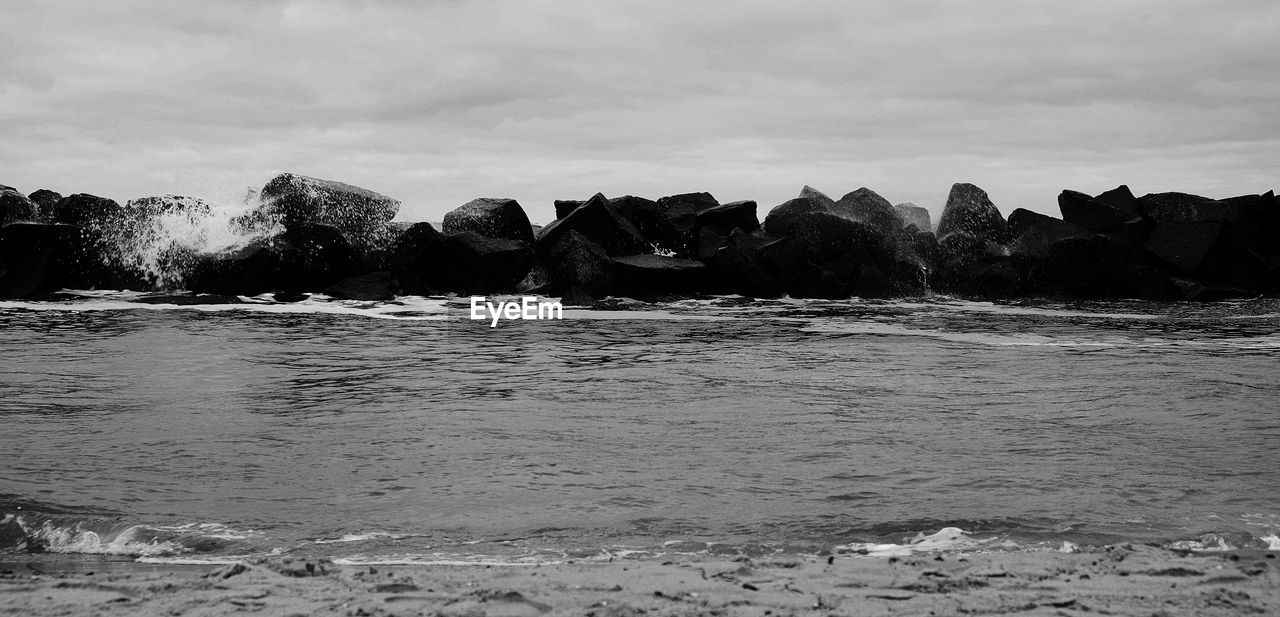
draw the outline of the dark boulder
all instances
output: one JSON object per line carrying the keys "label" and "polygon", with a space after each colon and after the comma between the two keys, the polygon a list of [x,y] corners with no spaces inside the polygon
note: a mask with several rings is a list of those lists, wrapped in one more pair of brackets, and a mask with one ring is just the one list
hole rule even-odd
{"label": "dark boulder", "polygon": [[854,256],[859,263],[881,267],[887,266],[892,260],[894,249],[891,239],[873,225],[825,213],[808,213],[797,218],[792,235],[798,249],[816,264],[848,254]]}
{"label": "dark boulder", "polygon": [[51,219],[56,205],[63,197],[60,193],[46,189],[39,189],[27,196],[39,206],[41,219],[46,221]]}
{"label": "dark boulder", "polygon": [[643,298],[668,297],[674,295],[687,295],[701,293],[705,288],[704,284],[707,268],[703,263],[693,260],[652,254],[615,257],[617,294],[630,297]]}
{"label": "dark boulder", "polygon": [[[780,296],[785,291],[783,285],[778,281],[761,255],[759,249],[762,242],[759,238],[750,235],[740,228],[735,227],[715,251],[706,258],[709,269],[708,275],[709,291],[716,293],[734,293],[752,297],[764,297],[768,298]],[[704,234],[710,230],[704,228]]]}
{"label": "dark boulder", "polygon": [[851,292],[846,281],[808,259],[792,237],[766,240],[758,246],[757,255],[788,295],[798,298],[812,298],[835,299],[848,297]]}
{"label": "dark boulder", "polygon": [[719,206],[718,201],[708,193],[703,192],[669,196],[658,199],[657,205],[661,212],[661,222],[655,235],[648,238],[660,248],[669,251],[679,256],[688,257],[697,254],[699,230],[697,220],[699,213]]}
{"label": "dark boulder", "polygon": [[895,233],[904,226],[904,220],[891,203],[870,189],[862,187],[845,195],[836,203],[831,211],[836,214],[871,226],[882,234],[890,235]]}
{"label": "dark boulder", "polygon": [[816,212],[825,213],[830,213],[830,207],[823,205],[811,197],[798,197],[776,206],[768,213],[763,224],[765,232],[772,236],[783,237],[791,235],[797,218],[803,215]]}
{"label": "dark boulder", "polygon": [[279,236],[256,240],[244,247],[224,254],[202,256],[188,277],[189,289],[200,293],[234,295],[255,295],[271,292],[297,294],[322,290],[359,273],[361,261],[341,230],[327,225],[296,223]]}
{"label": "dark boulder", "polygon": [[[1104,233],[1113,231],[1139,216],[1137,212],[1116,206],[1112,204],[1123,200],[1113,199],[1105,202],[1073,190],[1063,190],[1058,197],[1059,208],[1064,221],[1078,226],[1095,233]],[[1127,192],[1128,187],[1120,187]]]}
{"label": "dark boulder", "polygon": [[754,232],[761,227],[757,214],[757,203],[752,200],[745,200],[732,202],[712,207],[699,211],[697,215],[697,223],[700,228],[712,227],[728,231],[737,228],[748,233]]}
{"label": "dark boulder", "polygon": [[378,271],[345,278],[323,290],[326,294],[339,298],[363,301],[381,301],[390,300],[395,297],[396,284],[393,275],[386,271]]}
{"label": "dark boulder", "polygon": [[80,231],[74,226],[57,224],[13,223],[0,228],[0,298],[27,298],[49,293],[65,287],[82,288],[77,271],[82,250]]}
{"label": "dark boulder", "polygon": [[1087,230],[1077,225],[1049,216],[1020,208],[1010,214],[1008,225],[1015,238],[1014,242],[1010,245],[1010,253],[1019,256],[1039,258],[1048,258],[1050,246],[1059,240],[1070,237],[1083,237],[1091,235]]}
{"label": "dark boulder", "polygon": [[999,243],[1008,242],[1009,236],[1006,221],[984,190],[967,183],[957,183],[952,186],[936,232],[941,241],[954,232],[966,232],[984,240],[989,240]]}
{"label": "dark boulder", "polygon": [[660,239],[675,236],[666,229],[662,209],[655,201],[641,197],[628,195],[607,200],[609,207],[638,231],[640,235],[649,244],[657,244]]}
{"label": "dark boulder", "polygon": [[394,218],[399,208],[399,201],[369,190],[335,181],[319,179],[290,173],[284,173],[272,179],[260,190],[261,212],[268,217],[278,218],[287,229],[300,225],[319,224],[331,226],[341,231],[353,247],[361,251],[384,243],[385,224]]}
{"label": "dark boulder", "polygon": [[603,194],[597,194],[580,207],[569,213],[566,217],[556,220],[539,231],[536,241],[539,251],[544,254],[568,231],[576,231],[602,248],[612,256],[646,253],[651,253],[653,248],[633,225],[614,211]]}
{"label": "dark boulder", "polygon": [[37,203],[22,194],[13,188],[0,186],[0,226],[18,222],[38,222],[40,218],[40,209]]}
{"label": "dark boulder", "polygon": [[1130,250],[1116,240],[1104,235],[1067,236],[1053,243],[1045,260],[1044,274],[1049,278],[1045,281],[1051,289],[1082,297],[1098,298],[1130,296],[1134,284]]}
{"label": "dark boulder", "polygon": [[74,225],[84,228],[97,228],[112,225],[124,211],[115,200],[81,193],[68,196],[59,201],[54,207],[53,222]]}
{"label": "dark boulder", "polygon": [[477,198],[447,213],[443,220],[443,231],[447,234],[456,234],[464,232],[472,232],[487,238],[511,240],[533,244],[534,238],[529,220],[524,210],[516,200],[503,198]]}
{"label": "dark boulder", "polygon": [[553,200],[557,220],[563,218],[586,202],[581,200]]}
{"label": "dark boulder", "polygon": [[933,286],[940,291],[974,297],[995,298],[1014,298],[1023,292],[1023,282],[1010,257],[985,254],[972,254],[967,256],[945,260],[940,264],[932,279]]}
{"label": "dark boulder", "polygon": [[931,215],[927,209],[908,202],[900,204],[896,204],[892,207],[902,219],[904,226],[915,225],[920,231],[932,231],[932,226]]}
{"label": "dark boulder", "polygon": [[563,294],[574,288],[579,295],[584,294],[595,299],[603,298],[612,293],[616,280],[616,266],[603,249],[578,232],[570,230],[562,236],[550,250],[548,262],[554,289]]}
{"label": "dark boulder", "polygon": [[473,232],[464,232],[454,235],[440,234],[425,224],[421,223],[410,228],[397,242],[392,250],[391,259],[392,270],[405,293],[421,295],[434,293],[455,292],[461,294],[482,294],[511,292],[525,278],[534,264],[534,254],[528,244],[516,241],[483,237]]}
{"label": "dark boulder", "polygon": [[1183,193],[1144,194],[1138,201],[1144,216],[1154,222],[1154,227],[1146,239],[1145,248],[1181,274],[1190,277],[1211,276],[1220,263],[1220,243],[1229,224],[1237,220],[1238,210],[1221,201]]}
{"label": "dark boulder", "polygon": [[825,193],[807,185],[805,185],[800,192],[798,198],[808,199],[812,200],[824,210],[829,212],[835,209],[836,202]]}

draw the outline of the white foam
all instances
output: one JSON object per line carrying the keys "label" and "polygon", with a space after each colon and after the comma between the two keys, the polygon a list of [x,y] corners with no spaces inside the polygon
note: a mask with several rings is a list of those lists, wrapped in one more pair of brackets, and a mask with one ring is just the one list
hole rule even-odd
{"label": "white foam", "polygon": [[106,540],[96,532],[84,529],[77,525],[70,528],[58,527],[46,521],[41,528],[28,533],[33,537],[39,539],[45,551],[54,553],[120,555],[137,555],[144,556],[173,554],[186,550],[181,545],[170,541],[141,541],[136,539],[137,534],[146,528],[139,525],[132,526],[119,533],[113,538]]}
{"label": "white foam", "polygon": [[434,556],[388,556],[370,557],[355,556],[349,557],[332,559],[333,564],[341,566],[464,566],[509,567],[532,567],[544,565],[558,565],[566,563],[566,560],[552,560],[533,558],[515,561],[481,556],[469,559],[449,558]]}
{"label": "white foam", "polygon": [[269,296],[246,297],[240,296],[241,303],[183,305],[168,303],[149,303],[135,301],[148,295],[135,292],[101,292],[64,290],[87,299],[64,300],[43,302],[25,301],[0,301],[0,309],[19,309],[33,311],[91,312],[98,311],[147,310],[153,311],[182,310],[214,313],[234,311],[281,314],[322,314],[359,316],[378,319],[429,321],[446,319],[447,301],[416,296],[404,296],[388,302],[378,302],[335,299],[321,294],[315,294],[300,302],[277,302]]}
{"label": "white foam", "polygon": [[893,303],[893,306],[907,308],[934,309],[964,312],[978,312],[1011,315],[1094,318],[1121,320],[1127,319],[1138,320],[1149,320],[1160,319],[1158,315],[1135,313],[1102,313],[1085,311],[1018,306],[977,301],[949,301],[945,302],[912,303],[908,302]]}
{"label": "white foam", "polygon": [[969,537],[969,532],[955,527],[946,527],[933,534],[918,533],[913,539],[902,544],[853,543],[834,547],[833,552],[839,554],[853,554],[882,557],[911,555],[916,553],[967,550],[997,547],[1004,544],[998,538],[976,539]]}
{"label": "white foam", "polygon": [[335,539],[317,539],[313,541],[316,544],[332,544],[362,542],[377,539],[402,539],[410,536],[381,532],[366,532],[368,533],[347,534]]}
{"label": "white foam", "polygon": [[895,324],[870,321],[821,321],[800,329],[804,332],[850,334],[913,336],[932,338],[941,340],[997,346],[1098,347],[1114,347],[1126,345],[1128,341],[1116,340],[1081,340],[1060,338],[1028,333],[951,332],[937,329],[917,329]]}

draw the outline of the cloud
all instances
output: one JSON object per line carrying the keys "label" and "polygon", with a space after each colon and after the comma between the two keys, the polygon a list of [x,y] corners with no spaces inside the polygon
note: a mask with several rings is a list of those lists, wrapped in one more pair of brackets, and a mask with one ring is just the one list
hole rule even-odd
{"label": "cloud", "polygon": [[12,26],[0,41],[0,153],[7,185],[100,193],[123,199],[166,191],[238,198],[246,184],[258,184],[285,169],[359,184],[404,200],[404,217],[433,220],[476,195],[516,196],[537,221],[551,218],[551,199],[629,193],[653,196],[708,189],[722,199],[756,198],[765,211],[808,183],[838,195],[866,184],[892,199],[939,208],[952,182],[969,181],[985,186],[1005,212],[1021,206],[1055,213],[1054,197],[1064,186],[1097,192],[1126,181],[1138,192],[1180,189],[1222,195],[1271,189],[1280,140],[1273,104],[1280,82],[1269,65],[1280,53],[1280,7],[1266,2],[907,2],[863,3],[515,1],[374,2],[370,1],[53,3],[17,0],[6,13]]}

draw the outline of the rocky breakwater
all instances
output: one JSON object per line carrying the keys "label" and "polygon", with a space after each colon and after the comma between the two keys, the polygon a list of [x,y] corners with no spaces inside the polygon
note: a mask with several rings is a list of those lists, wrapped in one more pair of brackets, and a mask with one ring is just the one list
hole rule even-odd
{"label": "rocky breakwater", "polygon": [[[1058,197],[1062,219],[1018,208],[1005,218],[982,188],[963,183],[952,186],[935,235],[927,211],[910,204],[895,205],[869,188],[859,188],[837,199],[806,185],[798,196],[771,209],[761,225],[755,201],[721,203],[708,193],[686,193],[654,200],[633,196],[556,201],[556,220],[538,229],[515,199],[479,198],[448,212],[442,225],[393,223],[400,202],[357,186],[283,173],[257,193],[248,210],[227,221],[235,241],[218,243],[207,238],[213,207],[197,199],[169,196],[133,200],[124,205],[85,193],[63,197],[46,189],[27,196],[0,186],[0,297],[37,297],[63,288],[180,289],[223,297],[272,293],[284,300],[315,291],[352,299],[386,299],[398,294],[539,294],[562,297],[566,304],[590,304],[608,296],[660,299],[730,293],[756,297],[832,298],[921,296],[934,290],[967,297],[1000,298],[1042,296],[1207,300],[1280,292],[1280,206],[1272,193],[1215,200],[1178,192],[1135,197],[1125,186],[1094,196],[1067,190]],[[200,233],[174,234],[176,228]]]}

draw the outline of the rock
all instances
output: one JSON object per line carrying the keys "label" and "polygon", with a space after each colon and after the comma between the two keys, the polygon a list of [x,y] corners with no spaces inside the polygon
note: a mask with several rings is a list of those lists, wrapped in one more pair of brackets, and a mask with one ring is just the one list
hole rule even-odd
{"label": "rock", "polygon": [[[778,282],[759,252],[760,241],[746,233],[743,229],[735,227],[717,250],[707,257],[706,261],[709,267],[710,290],[714,293],[737,293],[745,296],[770,298],[780,296],[784,291],[783,285]],[[704,233],[711,231],[704,228]]]}
{"label": "rock", "polygon": [[807,185],[805,185],[800,192],[799,198],[809,199],[813,201],[825,211],[829,212],[835,209],[836,202],[830,197],[824,193]]}
{"label": "rock", "polygon": [[792,234],[796,219],[805,214],[818,212],[825,213],[830,213],[830,208],[823,205],[811,197],[799,197],[774,207],[766,217],[763,226],[766,233],[778,237],[786,237]]}
{"label": "rock", "polygon": [[557,220],[563,218],[586,202],[581,200],[553,200]]}
{"label": "rock", "polygon": [[1236,220],[1238,213],[1237,208],[1229,207],[1228,203],[1196,195],[1174,192],[1144,195],[1138,201],[1142,214],[1157,223],[1170,222],[1186,223],[1191,222],[1220,221]]}
{"label": "rock", "polygon": [[549,257],[549,267],[554,287],[566,293],[572,289],[597,299],[605,297],[612,293],[616,282],[616,266],[603,249],[578,232],[571,230],[562,236],[550,250]]}
{"label": "rock", "polygon": [[80,193],[68,196],[59,201],[54,207],[53,222],[91,228],[111,225],[123,212],[121,206],[113,200],[92,195]]}
{"label": "rock", "polygon": [[0,187],[0,227],[17,222],[38,222],[40,218],[40,208],[37,203],[10,187]]}
{"label": "rock", "polygon": [[379,301],[390,300],[395,297],[395,282],[391,273],[386,271],[378,271],[346,278],[325,289],[324,293],[334,297],[353,300],[368,301]]}
{"label": "rock", "polygon": [[[658,244],[665,239],[675,238],[676,234],[672,231],[665,229],[666,225],[661,207],[655,201],[640,197],[628,195],[608,200],[608,204],[612,210],[634,227],[647,244],[651,246]],[[674,250],[664,246],[663,250]]]}
{"label": "rock", "polygon": [[534,239],[529,220],[523,209],[516,200],[503,198],[477,198],[446,214],[443,221],[443,231],[447,234],[457,234],[463,232],[472,232],[487,238],[521,241],[531,245]]}
{"label": "rock", "polygon": [[720,205],[714,197],[707,192],[675,195],[660,198],[657,203],[661,213],[660,224],[655,234],[649,237],[650,241],[656,244],[659,248],[683,257],[689,257],[697,254],[697,248],[699,233],[697,218],[700,212],[718,207]]}
{"label": "rock", "polygon": [[1213,269],[1216,264],[1212,263],[1209,258],[1223,233],[1224,220],[1206,220],[1204,221],[1166,221],[1158,222],[1148,238],[1145,248],[1181,273],[1191,275]]}
{"label": "rock", "polygon": [[63,197],[61,194],[47,189],[39,189],[27,196],[38,205],[41,219],[46,221],[51,219],[56,205]]}
{"label": "rock", "polygon": [[612,256],[646,253],[651,253],[653,248],[636,228],[612,209],[603,194],[597,194],[580,207],[542,229],[535,240],[540,252],[546,253],[566,233],[571,230],[576,231],[602,248]]}
{"label": "rock", "polygon": [[910,202],[896,204],[892,207],[902,219],[904,226],[908,226],[915,225],[920,231],[932,231],[931,215],[927,209],[916,205]]}
{"label": "rock", "polygon": [[483,237],[473,232],[464,232],[454,235],[443,235],[419,226],[411,227],[393,248],[391,257],[392,269],[405,293],[421,295],[448,292],[468,295],[512,292],[526,276],[534,264],[533,250],[523,242]]}
{"label": "rock", "polygon": [[815,212],[797,217],[792,235],[799,250],[816,264],[851,253],[861,264],[884,268],[891,262],[894,248],[889,238],[877,228],[865,222],[851,220],[831,214]]}
{"label": "rock", "polygon": [[891,203],[865,186],[845,195],[835,205],[832,211],[841,216],[869,225],[884,235],[890,235],[895,233],[905,225],[904,220]]}
{"label": "rock", "polygon": [[98,226],[104,260],[110,268],[138,280],[141,286],[152,289],[172,289],[181,288],[187,276],[199,259],[194,248],[183,244],[183,235],[211,216],[212,206],[199,198],[167,195],[135,199],[129,201],[117,216],[107,224]]}
{"label": "rock", "polygon": [[704,288],[704,279],[707,267],[700,262],[693,260],[652,254],[615,257],[617,294],[637,298],[665,297],[672,295],[684,295],[700,293]]}
{"label": "rock", "polygon": [[1067,236],[1052,244],[1046,259],[1047,271],[1052,287],[1080,297],[1100,298],[1132,295],[1127,292],[1133,285],[1124,279],[1130,268],[1130,251],[1115,240],[1104,235]]}
{"label": "rock", "polygon": [[986,298],[1009,298],[1018,296],[1022,291],[1022,280],[1009,257],[984,254],[972,254],[961,257],[943,260],[933,278],[934,287],[944,292]]}
{"label": "rock", "polygon": [[80,231],[75,226],[56,224],[44,224],[19,222],[0,227],[0,298],[29,298],[53,292],[65,287],[79,287],[75,272],[81,249]]}
{"label": "rock", "polygon": [[1005,219],[991,201],[985,191],[971,184],[965,183],[953,184],[939,223],[937,234],[941,242],[949,235],[961,231],[972,234],[980,239],[1003,243],[1010,239]]}
{"label": "rock", "polygon": [[381,233],[398,212],[400,201],[366,189],[334,181],[320,179],[288,173],[284,173],[274,178],[263,187],[260,196],[262,202],[261,211],[269,217],[277,217],[287,229],[300,225],[319,224],[331,226],[339,230],[354,248],[362,252],[386,242]]}
{"label": "rock", "polygon": [[322,290],[359,273],[360,260],[341,231],[329,225],[297,223],[278,236],[257,240],[247,246],[226,254],[202,256],[187,280],[191,290],[201,293],[233,295],[255,295],[271,292],[298,294]]}
{"label": "rock", "polygon": [[697,215],[697,223],[700,228],[712,227],[729,231],[736,228],[748,233],[754,232],[761,227],[757,214],[757,202],[750,200],[732,202],[712,207],[699,211]]}
{"label": "rock", "polygon": [[815,264],[806,257],[793,238],[787,237],[764,241],[758,245],[756,253],[777,282],[783,287],[787,294],[797,298],[827,298],[832,299],[846,297],[850,294],[847,285],[830,272]]}
{"label": "rock", "polygon": [[[1094,232],[1107,232],[1115,230],[1125,223],[1139,216],[1136,212],[1131,212],[1098,200],[1077,191],[1065,190],[1058,196],[1058,204],[1064,221]],[[1128,187],[1122,187],[1126,192]]]}
{"label": "rock", "polygon": [[1016,238],[1010,248],[1011,254],[1044,259],[1048,257],[1050,246],[1061,239],[1071,237],[1085,237],[1092,235],[1087,230],[1077,225],[1046,215],[1019,208],[1010,214],[1008,226]]}
{"label": "rock", "polygon": [[125,207],[125,214],[134,218],[145,218],[150,219],[165,216],[179,216],[193,222],[212,215],[212,206],[207,202],[199,198],[170,195],[163,195],[130,200]]}

